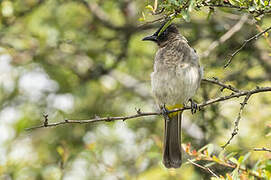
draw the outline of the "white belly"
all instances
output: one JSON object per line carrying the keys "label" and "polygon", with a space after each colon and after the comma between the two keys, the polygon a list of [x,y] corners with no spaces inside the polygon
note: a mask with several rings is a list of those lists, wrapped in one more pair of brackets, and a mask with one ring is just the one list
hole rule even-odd
{"label": "white belly", "polygon": [[197,89],[198,89],[201,77],[200,72],[200,71],[197,67],[193,67],[189,66],[186,64],[185,66],[167,69],[159,70],[161,71],[156,71],[151,74],[151,81],[153,94],[157,102],[160,106],[165,104],[167,105],[184,104],[195,94]]}

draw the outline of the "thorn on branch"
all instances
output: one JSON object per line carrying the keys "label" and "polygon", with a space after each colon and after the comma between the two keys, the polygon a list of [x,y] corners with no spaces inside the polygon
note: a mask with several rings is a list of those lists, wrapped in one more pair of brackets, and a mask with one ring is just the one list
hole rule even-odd
{"label": "thorn on branch", "polygon": [[[140,114],[135,114],[127,116],[113,117],[101,117],[95,116],[95,118],[92,118],[84,120],[67,120],[67,119],[59,121],[60,122],[50,123],[48,121],[48,115],[44,116],[44,121],[45,122],[40,125],[28,128],[25,130],[33,130],[42,128],[46,128],[60,126],[70,124],[88,124],[98,122],[104,122],[125,120],[139,118],[139,117],[154,116],[159,116],[163,113],[159,112],[141,112],[140,110]],[[198,109],[201,110],[206,106],[212,105],[213,104],[231,99],[236,98],[243,96],[245,96],[244,102],[241,106],[239,114],[240,115],[235,122],[235,130],[232,132],[238,132],[238,124],[241,117],[241,113],[250,96],[253,94],[256,94],[266,92],[271,92],[271,87],[262,87],[258,89],[255,89],[257,88],[247,91],[243,91],[236,89],[237,92],[234,91],[231,95],[218,97],[216,98],[210,99],[200,104],[198,104]],[[169,111],[169,113],[187,110],[192,109],[189,107],[184,107],[184,108],[172,110],[173,111]],[[214,83],[214,80],[204,79],[205,82],[209,82]],[[219,85],[223,87],[224,84]]]}
{"label": "thorn on branch", "polygon": [[244,106],[248,103],[240,103],[241,106]]}
{"label": "thorn on branch", "polygon": [[105,120],[106,122],[110,122],[111,120],[110,116],[109,118],[108,116]]}
{"label": "thorn on branch", "polygon": [[218,78],[216,77],[211,77],[216,81],[218,81]]}
{"label": "thorn on branch", "polygon": [[232,137],[233,136],[237,135],[237,133],[239,129],[237,129],[237,131],[232,133]]}
{"label": "thorn on branch", "polygon": [[43,122],[44,127],[47,127],[48,125],[48,114],[45,114],[43,115],[44,119],[44,124]]}
{"label": "thorn on branch", "polygon": [[140,109],[135,108],[135,109],[137,113],[137,114],[141,114],[141,109],[139,108]]}

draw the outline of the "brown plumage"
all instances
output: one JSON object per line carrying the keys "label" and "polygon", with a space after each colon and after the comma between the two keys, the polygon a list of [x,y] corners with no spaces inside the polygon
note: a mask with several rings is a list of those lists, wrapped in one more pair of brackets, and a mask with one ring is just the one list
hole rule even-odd
{"label": "brown plumage", "polygon": [[[200,84],[202,76],[202,71],[200,67],[198,57],[194,49],[189,46],[187,40],[179,33],[177,28],[173,25],[168,26],[158,37],[158,35],[163,26],[163,24],[158,31],[151,36],[146,37],[142,40],[148,40],[156,42],[158,44],[159,48],[156,54],[154,64],[154,71],[151,75],[152,88],[153,94],[159,107],[165,107],[169,110],[182,107],[196,92]],[[163,162],[166,168],[180,168],[182,161],[182,155],[180,146],[181,130],[181,122],[182,112],[177,113],[172,113],[168,115],[168,118],[165,118],[164,144],[163,157]]]}

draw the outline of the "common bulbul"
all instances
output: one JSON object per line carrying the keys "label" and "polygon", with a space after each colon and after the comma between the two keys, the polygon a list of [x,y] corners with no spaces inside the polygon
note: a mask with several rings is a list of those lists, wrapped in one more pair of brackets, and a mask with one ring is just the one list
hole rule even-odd
{"label": "common bulbul", "polygon": [[[180,145],[181,131],[181,125],[182,111],[171,113],[167,111],[184,107],[199,88],[203,73],[199,63],[199,58],[195,50],[189,46],[186,38],[179,33],[178,30],[174,24],[169,25],[163,32],[160,32],[166,23],[165,23],[152,35],[144,38],[141,40],[155,42],[159,48],[155,55],[154,64],[154,69],[151,75],[151,85],[153,94],[158,105],[164,114],[165,122],[163,156],[163,163],[166,168],[179,168],[182,163],[182,153]],[[191,106],[195,108],[193,101],[191,101]]]}

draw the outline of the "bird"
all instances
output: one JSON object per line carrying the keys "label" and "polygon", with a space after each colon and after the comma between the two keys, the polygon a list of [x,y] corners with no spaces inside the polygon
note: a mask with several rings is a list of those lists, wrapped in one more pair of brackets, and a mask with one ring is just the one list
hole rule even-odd
{"label": "bird", "polygon": [[162,30],[167,23],[165,21],[161,26],[153,35],[144,37],[142,41],[151,41],[156,43],[159,46],[154,59],[154,66],[153,71],[151,74],[151,81],[152,93],[157,104],[161,110],[165,120],[164,138],[163,147],[163,163],[166,168],[179,168],[182,163],[182,151],[180,146],[181,134],[181,120],[183,111],[173,112],[169,113],[172,109],[182,108],[189,102],[191,102],[191,110],[194,114],[198,106],[192,99],[200,85],[203,74],[203,70],[199,62],[199,57],[194,49],[190,47],[185,37],[180,34],[175,24],[172,23]]}

